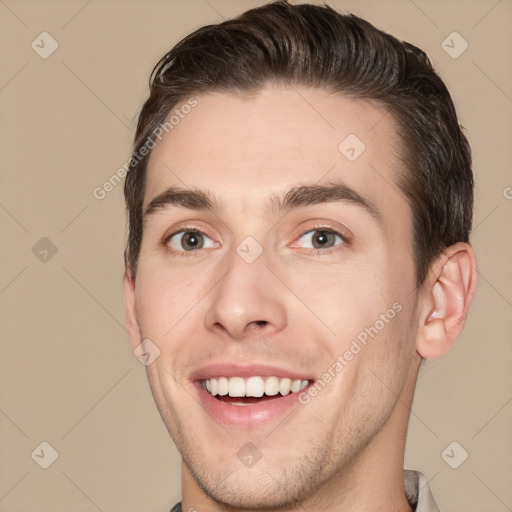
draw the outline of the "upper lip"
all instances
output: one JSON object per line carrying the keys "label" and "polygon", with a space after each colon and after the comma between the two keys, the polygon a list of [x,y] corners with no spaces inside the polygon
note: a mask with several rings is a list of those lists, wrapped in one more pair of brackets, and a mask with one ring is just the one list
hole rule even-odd
{"label": "upper lip", "polygon": [[284,378],[307,380],[314,380],[311,374],[272,365],[260,364],[254,364],[244,365],[229,363],[216,363],[205,366],[193,371],[189,377],[189,381],[198,381],[211,378],[226,377],[240,377],[247,378],[253,376],[258,376],[265,377],[274,376]]}

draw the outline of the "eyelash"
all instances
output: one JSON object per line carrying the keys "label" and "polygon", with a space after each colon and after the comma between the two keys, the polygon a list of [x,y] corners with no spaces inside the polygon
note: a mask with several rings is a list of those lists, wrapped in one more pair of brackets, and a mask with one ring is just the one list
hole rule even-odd
{"label": "eyelash", "polygon": [[299,239],[306,234],[315,231],[323,231],[337,235],[340,237],[343,243],[334,247],[326,249],[315,249],[317,248],[308,249],[308,255],[313,256],[320,256],[330,254],[335,251],[343,248],[341,247],[350,245],[350,241],[347,236],[341,233],[338,229],[331,225],[319,224],[312,227],[302,232],[298,238]]}
{"label": "eyelash", "polygon": [[182,226],[179,230],[173,232],[165,236],[162,240],[162,245],[168,249],[173,255],[181,257],[196,257],[200,256],[200,251],[178,251],[171,249],[168,243],[172,237],[181,233],[190,232],[198,233],[203,235],[208,236],[204,231],[200,229],[196,226],[191,225]]}
{"label": "eyelash", "polygon": [[[332,252],[340,249],[344,246],[350,245],[350,240],[337,229],[330,225],[315,225],[300,233],[297,240],[301,238],[308,233],[315,231],[325,231],[339,236],[343,242],[342,244],[328,249],[317,249],[313,248],[308,250],[308,255],[314,256],[330,254]],[[193,254],[202,252],[200,251],[177,251],[170,249],[168,243],[173,236],[186,232],[194,232],[205,236],[209,236],[207,234],[196,226],[190,225],[182,226],[178,231],[175,231],[165,236],[162,240],[162,244],[174,255],[182,257],[197,257],[201,254]]]}

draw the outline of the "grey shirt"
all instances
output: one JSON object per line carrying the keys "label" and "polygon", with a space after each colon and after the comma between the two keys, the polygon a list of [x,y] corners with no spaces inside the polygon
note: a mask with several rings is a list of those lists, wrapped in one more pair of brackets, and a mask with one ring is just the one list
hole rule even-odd
{"label": "grey shirt", "polygon": [[[409,503],[416,512],[440,512],[432,495],[428,481],[424,475],[418,471],[404,469],[404,484],[406,492],[406,496]],[[183,512],[180,502],[172,508],[170,512]]]}

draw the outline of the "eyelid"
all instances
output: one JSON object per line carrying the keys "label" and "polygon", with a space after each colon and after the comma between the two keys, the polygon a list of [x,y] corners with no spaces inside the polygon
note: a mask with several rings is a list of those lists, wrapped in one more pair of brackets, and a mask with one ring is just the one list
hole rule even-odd
{"label": "eyelid", "polygon": [[[294,239],[291,246],[293,248],[300,248],[295,245],[301,237],[313,231],[324,231],[331,232],[337,235],[342,239],[343,243],[333,247],[325,249],[309,249],[310,251],[321,252],[325,254],[338,249],[344,246],[351,245],[352,233],[348,228],[334,226],[332,222],[327,221],[323,222],[317,220],[311,225],[306,228],[302,228],[298,235]],[[202,228],[192,222],[188,222],[166,232],[161,239],[161,244],[174,254],[182,256],[199,256],[202,250],[190,251],[177,251],[170,248],[169,241],[172,237],[178,234],[191,231],[199,233],[211,239],[215,244],[215,248],[219,248],[222,244],[214,239],[217,238],[211,236]],[[213,248],[204,248],[207,250]]]}
{"label": "eyelid", "polygon": [[220,242],[216,241],[215,238],[207,234],[204,229],[202,229],[198,226],[191,223],[188,223],[172,229],[164,234],[161,240],[161,244],[174,255],[185,256],[197,256],[204,250],[213,249],[211,248],[205,248],[199,249],[195,251],[176,250],[171,248],[169,244],[171,238],[179,234],[188,232],[192,232],[199,233],[208,238],[214,242],[215,246],[214,248],[220,247]]}
{"label": "eyelid", "polygon": [[200,233],[212,239],[214,238],[206,232],[208,231],[193,221],[184,221],[184,223],[177,223],[177,226],[172,227],[165,231],[161,241],[164,243],[168,241],[171,237],[177,234],[190,231]]}
{"label": "eyelid", "polygon": [[[313,231],[323,231],[332,232],[340,237],[343,241],[345,245],[350,245],[352,238],[352,234],[348,228],[344,228],[335,226],[330,222],[326,221],[326,222],[317,221],[306,229],[301,229],[299,235],[294,238],[294,244],[302,237],[307,234]],[[329,249],[322,249],[323,251],[327,251]]]}

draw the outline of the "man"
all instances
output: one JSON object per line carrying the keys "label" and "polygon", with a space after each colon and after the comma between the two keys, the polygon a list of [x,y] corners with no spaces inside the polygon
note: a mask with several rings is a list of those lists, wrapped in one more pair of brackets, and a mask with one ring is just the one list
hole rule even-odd
{"label": "man", "polygon": [[423,474],[403,468],[406,433],[420,361],[443,355],[460,335],[476,285],[475,257],[469,242],[473,197],[470,147],[460,129],[450,94],[422,51],[380,31],[356,16],[339,14],[327,6],[292,5],[279,1],[247,12],[232,20],[199,29],[175,46],[154,68],[149,98],[140,113],[131,168],[125,186],[129,223],[125,280],[128,329],[133,350],[145,354],[150,387],[161,415],[182,456],[182,501],[172,511],[438,511]]}

